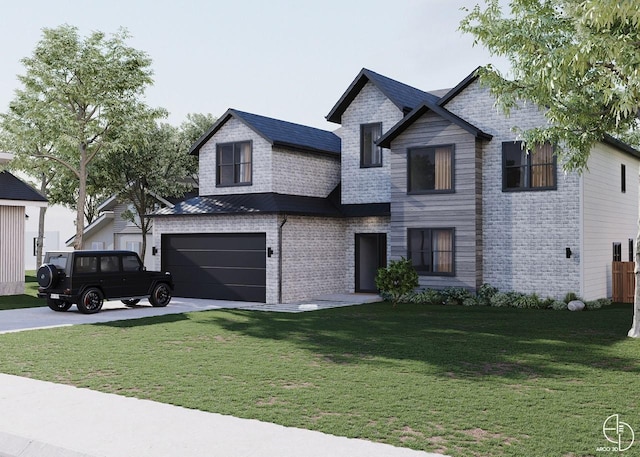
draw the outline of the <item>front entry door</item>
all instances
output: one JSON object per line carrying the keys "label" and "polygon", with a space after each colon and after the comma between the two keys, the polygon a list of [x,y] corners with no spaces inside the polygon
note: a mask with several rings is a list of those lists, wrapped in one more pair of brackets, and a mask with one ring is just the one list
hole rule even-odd
{"label": "front entry door", "polygon": [[387,237],[386,233],[364,233],[355,235],[355,292],[377,292],[377,288],[375,284],[375,277],[379,268],[386,267],[387,259]]}

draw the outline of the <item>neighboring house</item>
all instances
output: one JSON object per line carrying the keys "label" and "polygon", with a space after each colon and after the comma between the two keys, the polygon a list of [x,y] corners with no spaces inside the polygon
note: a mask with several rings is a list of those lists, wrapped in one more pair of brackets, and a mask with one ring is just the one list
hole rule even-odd
{"label": "neighboring house", "polygon": [[172,271],[176,284],[175,295],[268,302],[290,302],[330,293],[375,291],[374,277],[378,267],[386,265],[387,259],[410,258],[420,277],[421,287],[462,287],[474,291],[486,282],[504,291],[513,290],[560,298],[572,290],[588,300],[611,295],[611,261],[633,256],[632,239],[637,232],[640,152],[612,138],[594,147],[585,174],[563,173],[550,144],[529,155],[522,151],[512,128],[526,129],[544,124],[543,112],[526,103],[507,117],[497,111],[488,89],[481,87],[473,73],[451,91],[425,92],[363,68],[326,117],[342,127],[335,133],[229,109],[191,149],[199,156],[200,195],[154,214],[154,245],[159,251],[155,267]]}
{"label": "neighboring house", "polygon": [[[121,201],[114,195],[104,201],[97,208],[98,217],[83,229],[83,243],[84,249],[99,250],[127,250],[134,251],[142,256],[142,231],[137,225],[122,216],[128,210],[135,214],[135,209],[132,204]],[[150,231],[146,236],[147,240],[145,256],[145,265],[149,267],[152,263],[152,235]],[[155,197],[159,207],[173,207],[172,200],[159,197]],[[75,235],[66,241],[66,247],[72,247],[75,240]]]}
{"label": "neighboring house", "polygon": [[[30,206],[42,207],[47,205],[47,199],[34,189],[7,171],[0,171],[0,295],[12,295],[23,294],[25,289],[25,265],[24,261],[25,239],[25,207]],[[6,153],[0,153],[0,163],[8,162],[12,157]]]}

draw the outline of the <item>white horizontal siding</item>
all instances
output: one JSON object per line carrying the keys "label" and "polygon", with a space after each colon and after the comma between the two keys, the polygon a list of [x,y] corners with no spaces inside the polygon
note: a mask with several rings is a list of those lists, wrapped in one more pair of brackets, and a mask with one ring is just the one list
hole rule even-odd
{"label": "white horizontal siding", "polygon": [[[635,239],[638,230],[639,164],[638,160],[607,145],[601,144],[593,148],[588,164],[589,171],[583,175],[583,279],[582,297],[588,300],[611,296],[611,267],[613,242],[622,243],[622,260],[628,260],[628,239]],[[626,193],[621,192],[621,164],[626,165]]]}

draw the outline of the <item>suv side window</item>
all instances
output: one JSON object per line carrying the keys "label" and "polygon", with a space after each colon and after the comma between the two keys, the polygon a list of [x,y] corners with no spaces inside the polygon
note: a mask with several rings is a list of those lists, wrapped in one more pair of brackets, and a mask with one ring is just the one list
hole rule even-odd
{"label": "suv side window", "polygon": [[79,274],[88,273],[93,273],[97,272],[97,257],[77,256],[76,255],[74,265],[74,272]]}
{"label": "suv side window", "polygon": [[100,271],[105,273],[116,272],[120,271],[119,261],[117,256],[102,256],[100,259]]}
{"label": "suv side window", "polygon": [[137,256],[131,255],[126,255],[122,257],[123,267],[123,271],[142,271],[141,265],[139,261]]}

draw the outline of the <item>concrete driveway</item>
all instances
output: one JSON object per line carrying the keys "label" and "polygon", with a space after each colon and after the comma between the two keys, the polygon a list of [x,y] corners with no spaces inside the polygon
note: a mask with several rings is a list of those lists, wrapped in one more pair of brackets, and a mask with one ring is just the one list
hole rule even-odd
{"label": "concrete driveway", "polygon": [[28,330],[124,320],[218,309],[237,309],[282,312],[294,313],[374,302],[382,300],[379,296],[372,294],[335,294],[297,303],[269,305],[270,304],[174,297],[168,306],[161,308],[152,307],[147,300],[143,300],[136,306],[128,307],[119,301],[106,301],[100,313],[87,315],[80,313],[75,306],[65,312],[56,312],[51,310],[46,306],[34,308],[0,311],[0,334]]}

